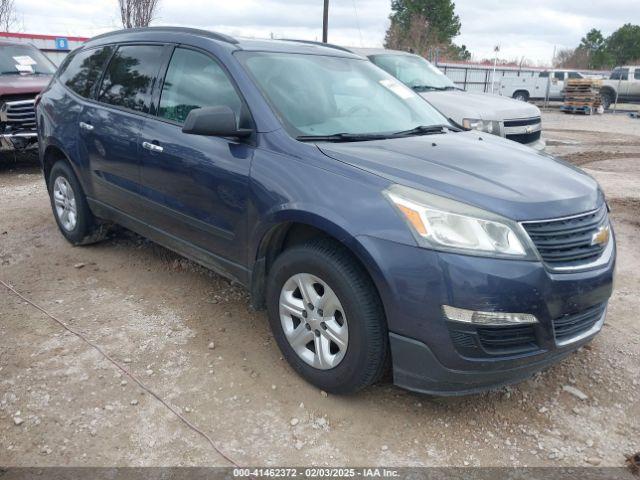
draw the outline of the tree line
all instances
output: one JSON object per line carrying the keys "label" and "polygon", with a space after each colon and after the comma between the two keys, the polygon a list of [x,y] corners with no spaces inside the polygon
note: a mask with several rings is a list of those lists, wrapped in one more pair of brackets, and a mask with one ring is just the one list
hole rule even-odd
{"label": "tree line", "polygon": [[600,30],[593,28],[582,38],[580,43],[576,48],[560,50],[554,62],[554,66],[558,67],[569,68],[603,70],[626,64],[640,64],[640,26],[627,23],[618,29],[606,38]]}

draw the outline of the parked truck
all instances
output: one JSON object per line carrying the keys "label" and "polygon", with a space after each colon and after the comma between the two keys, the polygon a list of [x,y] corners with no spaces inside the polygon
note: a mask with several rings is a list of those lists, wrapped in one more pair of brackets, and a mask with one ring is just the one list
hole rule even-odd
{"label": "parked truck", "polygon": [[636,102],[640,101],[640,66],[623,66],[614,68],[608,80],[603,80],[600,91],[603,107],[607,109],[616,102]]}
{"label": "parked truck", "polygon": [[55,71],[55,66],[45,55],[32,45],[23,44],[1,41],[0,46],[0,161],[3,153],[9,151],[17,151],[34,147],[37,143],[37,135],[35,119],[35,98],[49,83]]}
{"label": "parked truck", "polygon": [[523,101],[527,101],[533,99],[543,99],[547,98],[547,89],[549,94],[548,97],[551,100],[562,100],[564,96],[564,89],[566,80],[584,78],[581,73],[573,70],[551,70],[541,72],[537,77],[505,77],[500,80],[499,91],[500,95]]}

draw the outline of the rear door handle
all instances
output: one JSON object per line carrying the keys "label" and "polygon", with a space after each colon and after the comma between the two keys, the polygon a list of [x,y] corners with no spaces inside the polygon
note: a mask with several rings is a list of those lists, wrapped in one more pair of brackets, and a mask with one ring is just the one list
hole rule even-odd
{"label": "rear door handle", "polygon": [[159,153],[163,152],[163,147],[159,145],[149,142],[146,141],[142,142],[143,149],[144,148],[153,152],[157,152]]}
{"label": "rear door handle", "polygon": [[95,127],[90,124],[83,122],[79,122],[79,127],[84,130],[89,131],[93,131]]}

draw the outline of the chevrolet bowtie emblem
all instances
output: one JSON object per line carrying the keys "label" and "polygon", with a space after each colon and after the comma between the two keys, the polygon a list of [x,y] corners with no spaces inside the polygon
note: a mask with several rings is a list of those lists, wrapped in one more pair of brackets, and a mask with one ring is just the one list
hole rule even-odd
{"label": "chevrolet bowtie emblem", "polygon": [[610,236],[610,226],[601,226],[596,233],[593,234],[591,242],[591,245],[595,246],[596,245],[604,246],[608,243]]}

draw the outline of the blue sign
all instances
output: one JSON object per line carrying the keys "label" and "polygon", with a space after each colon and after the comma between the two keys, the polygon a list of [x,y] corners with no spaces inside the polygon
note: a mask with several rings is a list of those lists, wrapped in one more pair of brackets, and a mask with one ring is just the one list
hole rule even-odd
{"label": "blue sign", "polygon": [[68,39],[64,37],[58,37],[60,38],[56,38],[55,42],[56,46],[56,49],[61,50],[69,50],[69,48]]}

